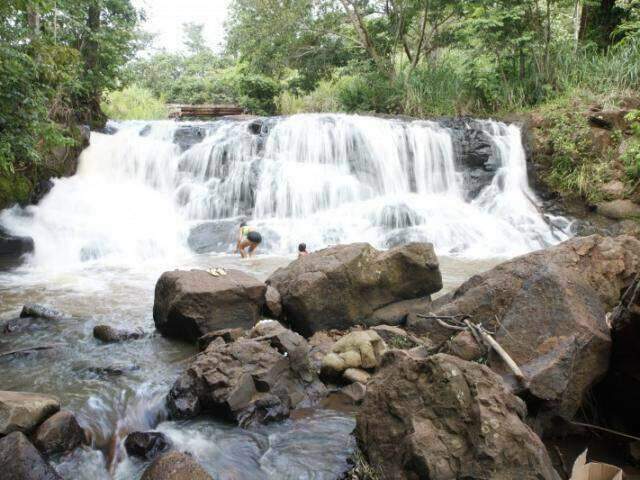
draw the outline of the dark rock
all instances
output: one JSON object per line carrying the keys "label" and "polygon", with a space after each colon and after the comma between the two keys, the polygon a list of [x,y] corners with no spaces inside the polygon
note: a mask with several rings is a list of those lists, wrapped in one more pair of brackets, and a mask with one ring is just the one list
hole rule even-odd
{"label": "dark rock", "polygon": [[101,377],[121,376],[129,372],[136,371],[140,369],[140,367],[136,365],[132,364],[111,364],[113,365],[102,366],[98,366],[90,367],[86,370]]}
{"label": "dark rock", "polygon": [[[510,260],[482,274],[474,276],[453,292],[435,300],[431,310],[436,315],[468,315],[489,329],[496,330],[496,339],[520,367],[527,378],[529,399],[537,406],[535,413],[542,428],[555,415],[571,420],[581,405],[587,391],[604,376],[608,368],[611,342],[604,315],[619,301],[620,293],[640,269],[640,241],[631,237],[606,237],[592,236],[573,239],[554,247]],[[437,344],[446,341],[453,333],[430,320],[409,315],[407,325],[410,331],[426,334]],[[487,363],[494,371],[509,376],[510,372],[499,357],[491,353]]]}
{"label": "dark rock", "polygon": [[417,314],[426,312],[430,308],[431,302],[430,296],[426,297],[406,300],[390,304],[374,311],[371,317],[363,322],[368,326],[381,325],[391,325],[396,326],[405,324],[408,316],[411,313]]}
{"label": "dark rock", "polygon": [[25,435],[20,432],[14,432],[0,439],[0,465],[2,469],[1,476],[3,480],[62,480],[53,467],[49,465],[42,455],[29,441]]}
{"label": "dark rock", "polygon": [[176,130],[174,134],[174,141],[181,149],[183,151],[187,150],[199,143],[207,136],[206,128],[195,125],[181,125]]}
{"label": "dark rock", "polygon": [[60,402],[56,397],[34,393],[7,391],[0,391],[0,436],[5,435],[17,431],[28,433],[32,431],[40,424],[60,409]]}
{"label": "dark rock", "polygon": [[230,252],[235,249],[239,222],[235,220],[220,220],[216,221],[203,223],[191,229],[187,242],[190,248],[197,253],[222,252]]}
{"label": "dark rock", "polygon": [[207,412],[236,421],[243,426],[280,419],[288,416],[290,409],[299,406],[308,406],[314,404],[326,393],[324,387],[318,379],[308,359],[309,346],[304,338],[286,329],[273,320],[259,323],[249,334],[249,338],[243,337],[227,345],[221,337],[210,343],[206,350],[198,355],[192,364],[175,382],[167,398],[168,407],[173,418],[189,418]]}
{"label": "dark rock", "polygon": [[531,480],[559,480],[543,443],[523,421],[526,411],[525,403],[509,392],[499,376],[485,366],[442,354],[419,359],[404,351],[392,350],[385,357],[382,368],[368,383],[364,402],[357,416],[356,434],[359,445],[373,465],[381,470],[384,478],[446,480],[454,479]]}
{"label": "dark rock", "polygon": [[396,205],[388,205],[382,208],[380,212],[373,220],[373,224],[388,229],[395,229],[411,227],[422,223],[422,219],[420,217],[415,211],[405,204],[400,204]]}
{"label": "dark rock", "polygon": [[235,341],[241,337],[245,334],[245,330],[238,328],[232,328],[228,329],[224,329],[211,332],[208,333],[198,339],[198,347],[200,351],[204,351],[210,344],[218,338],[222,338],[225,343],[231,343]]}
{"label": "dark rock", "polygon": [[214,480],[193,458],[190,454],[174,451],[172,451],[159,456],[144,472],[140,480]]}
{"label": "dark rock", "polygon": [[292,262],[289,266],[278,269],[266,282],[277,289],[281,295],[284,314],[295,330],[308,337],[317,331],[335,328],[344,330],[372,318],[374,311],[398,301],[425,296],[442,289],[442,280],[437,259],[431,244],[413,243],[384,252],[377,251],[367,243],[334,246],[311,253]]}
{"label": "dark rock", "polygon": [[93,336],[97,339],[107,343],[121,342],[126,340],[139,339],[144,336],[144,332],[142,329],[126,330],[113,327],[109,325],[96,325],[93,330]]}
{"label": "dark rock", "polygon": [[145,432],[137,431],[129,434],[126,438],[124,444],[128,455],[150,460],[156,457],[160,454],[170,449],[172,445],[170,440],[163,433],[157,432]]}
{"label": "dark rock", "polygon": [[253,277],[239,270],[228,270],[227,275],[216,277],[202,270],[181,271],[177,270],[162,274],[156,285],[153,314],[156,327],[163,335],[193,341],[209,332],[227,328],[251,328],[258,320],[261,309],[264,303],[266,285]]}
{"label": "dark rock", "polygon": [[38,428],[34,436],[34,444],[40,451],[46,455],[50,455],[58,453],[65,453],[73,450],[84,442],[85,436],[84,430],[80,426],[72,413],[67,411],[60,411],[50,417],[42,424]]}
{"label": "dark rock", "polygon": [[42,305],[34,304],[25,304],[20,314],[20,318],[40,318],[48,320],[59,320],[65,318],[65,315],[51,308]]}
{"label": "dark rock", "polygon": [[463,331],[454,336],[449,342],[447,346],[447,350],[450,354],[458,357],[464,360],[471,361],[477,360],[487,353],[485,348],[477,342],[473,335],[468,331]]}
{"label": "dark rock", "polygon": [[30,202],[33,204],[37,204],[50,192],[54,185],[53,181],[49,179],[45,179],[37,182],[31,196]]}
{"label": "dark rock", "polygon": [[34,252],[34,243],[32,238],[11,235],[0,227],[0,271],[15,267],[22,263],[24,255]]}

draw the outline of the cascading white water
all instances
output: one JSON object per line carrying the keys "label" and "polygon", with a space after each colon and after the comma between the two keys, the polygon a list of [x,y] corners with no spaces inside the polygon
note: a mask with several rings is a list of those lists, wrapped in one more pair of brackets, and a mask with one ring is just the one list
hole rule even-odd
{"label": "cascading white water", "polygon": [[[36,207],[3,211],[0,222],[12,232],[33,237],[37,248],[31,264],[60,266],[95,260],[124,264],[154,258],[174,258],[187,253],[189,229],[204,221],[231,219],[224,224],[233,229],[239,217],[247,215],[266,240],[262,252],[290,255],[300,241],[313,250],[334,243],[368,241],[381,249],[408,240],[433,241],[438,253],[480,258],[509,257],[566,239],[566,233],[551,228],[537,207],[537,199],[528,186],[525,158],[518,127],[494,122],[476,122],[491,140],[498,169],[490,183],[471,199],[465,189],[465,168],[457,159],[455,139],[450,130],[434,122],[397,120],[333,114],[308,114],[255,122],[222,120],[208,123],[130,122],[117,125],[118,132],[112,135],[92,133],[90,146],[82,154],[77,175],[56,181],[53,189]],[[205,136],[185,151],[174,142],[181,130]]]}

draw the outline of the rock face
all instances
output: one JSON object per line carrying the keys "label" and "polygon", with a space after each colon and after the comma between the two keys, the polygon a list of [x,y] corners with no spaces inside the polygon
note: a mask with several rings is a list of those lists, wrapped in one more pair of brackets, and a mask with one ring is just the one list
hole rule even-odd
{"label": "rock face", "polygon": [[0,228],[0,271],[14,267],[20,264],[24,255],[33,252],[34,248],[34,241],[29,237],[23,237],[10,235],[9,233]]}
{"label": "rock face", "polygon": [[304,338],[273,321],[262,321],[246,336],[228,344],[220,337],[209,344],[205,351],[199,354],[191,365],[175,382],[167,398],[169,410],[174,418],[188,418],[206,412],[236,421],[243,426],[258,423],[264,423],[288,417],[291,407],[313,405],[326,393],[324,385],[319,381],[308,359],[309,346]]}
{"label": "rock face", "polygon": [[266,287],[263,283],[251,276],[238,270],[228,270],[227,275],[215,277],[202,270],[176,271],[166,272],[161,276],[156,285],[153,312],[154,321],[157,329],[164,335],[194,341],[209,332],[226,328],[238,327],[247,329],[252,327],[258,320],[264,300]]}
{"label": "rock face", "polygon": [[278,269],[266,282],[278,290],[282,299],[283,311],[295,330],[307,337],[318,331],[334,328],[345,329],[370,319],[375,310],[399,301],[425,296],[442,289],[442,280],[437,259],[430,243],[412,243],[383,252],[378,251],[366,243],[339,245],[315,252],[296,260],[286,267]]}
{"label": "rock face", "polygon": [[[617,303],[623,289],[640,269],[640,241],[624,236],[615,238],[592,236],[573,239],[557,246],[520,257],[504,263],[489,271],[471,278],[455,291],[435,301],[432,310],[436,315],[470,315],[474,322],[481,322],[485,327],[497,330],[495,337],[521,368],[527,378],[529,393],[539,400],[539,416],[558,416],[571,419],[578,409],[587,390],[604,375],[608,368],[611,342],[604,315]],[[444,342],[452,332],[441,327],[432,320],[410,317],[406,328],[428,335],[435,342]],[[488,360],[489,366],[499,373],[509,373],[500,359],[491,353]]]}
{"label": "rock face", "polygon": [[25,432],[30,432],[37,426],[60,409],[60,404],[58,399],[51,396],[34,393],[7,391],[0,391],[0,436],[9,434],[16,431]]}
{"label": "rock face", "polygon": [[29,441],[25,435],[20,432],[14,432],[0,439],[0,464],[2,471],[1,476],[3,480],[63,480],[47,462],[42,455]]}
{"label": "rock face", "polygon": [[41,425],[38,428],[33,438],[35,446],[43,453],[47,455],[58,453],[65,453],[71,451],[82,444],[85,438],[84,432],[71,412],[65,411],[60,411],[49,418]]}
{"label": "rock face", "polygon": [[157,458],[143,473],[141,480],[214,480],[189,454],[173,451],[165,454]]}
{"label": "rock face", "polygon": [[166,451],[171,448],[171,442],[162,432],[142,432],[138,431],[129,434],[125,440],[124,444],[128,455],[137,457],[149,460],[154,458],[161,453]]}
{"label": "rock face", "polygon": [[112,343],[141,338],[144,336],[144,332],[140,329],[130,330],[121,329],[107,325],[98,325],[94,327],[93,333],[94,337],[106,343]]}
{"label": "rock face", "polygon": [[[373,369],[378,366],[382,357],[386,350],[386,345],[379,335],[373,330],[355,331],[348,334],[339,339],[331,348],[331,352],[326,355],[322,362],[322,374],[328,377],[335,377],[340,375],[349,369]],[[360,379],[346,378],[351,381],[363,381]]]}
{"label": "rock face", "polygon": [[392,350],[385,357],[382,369],[369,381],[363,405],[357,416],[356,433],[359,445],[373,465],[381,469],[384,478],[446,480],[460,479],[523,480],[559,480],[542,442],[523,421],[527,409],[521,400],[508,392],[500,377],[484,366],[441,353],[424,359],[404,351]]}

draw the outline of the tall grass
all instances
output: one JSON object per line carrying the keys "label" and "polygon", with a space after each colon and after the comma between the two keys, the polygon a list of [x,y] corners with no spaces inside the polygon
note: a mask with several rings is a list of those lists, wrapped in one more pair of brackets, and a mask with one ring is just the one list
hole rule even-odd
{"label": "tall grass", "polygon": [[168,112],[164,101],[155,97],[150,90],[136,85],[132,85],[122,90],[108,93],[101,106],[106,115],[111,119],[118,120],[154,120],[167,118]]}

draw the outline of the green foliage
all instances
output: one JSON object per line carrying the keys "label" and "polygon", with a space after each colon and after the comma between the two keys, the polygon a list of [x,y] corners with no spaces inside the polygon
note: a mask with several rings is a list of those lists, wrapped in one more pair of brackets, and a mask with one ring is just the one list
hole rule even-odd
{"label": "green foliage", "polygon": [[156,98],[150,90],[136,85],[131,85],[120,91],[112,92],[108,93],[102,104],[102,108],[109,118],[119,120],[154,120],[167,118],[168,113],[165,104],[162,100]]}
{"label": "green foliage", "polygon": [[396,83],[391,83],[386,79],[381,77],[375,73],[368,73],[357,75],[345,76],[339,79],[337,83],[337,97],[345,112],[369,112],[392,113],[401,113],[401,108],[402,92],[400,86]]}
{"label": "green foliage", "polygon": [[627,175],[631,181],[636,181],[640,179],[640,110],[634,110],[625,117],[626,121],[630,123],[632,132],[632,136],[629,140],[621,159],[623,161]]}

